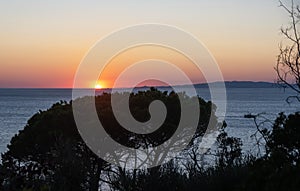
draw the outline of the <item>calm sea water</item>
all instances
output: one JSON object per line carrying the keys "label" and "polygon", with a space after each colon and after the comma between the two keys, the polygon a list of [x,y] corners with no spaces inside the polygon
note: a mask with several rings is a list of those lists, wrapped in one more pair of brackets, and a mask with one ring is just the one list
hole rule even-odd
{"label": "calm sea water", "polygon": [[[255,132],[255,126],[251,119],[245,119],[243,115],[250,113],[254,114],[263,113],[266,118],[273,120],[279,112],[284,111],[287,113],[292,113],[300,110],[300,103],[287,104],[285,100],[289,95],[293,95],[291,91],[284,91],[278,88],[227,88],[227,106],[226,121],[228,125],[227,131],[230,135],[242,138],[246,149],[250,150],[253,145],[253,139],[249,136]],[[26,124],[28,119],[34,114],[40,110],[45,110],[55,103],[61,100],[71,101],[71,89],[0,89],[0,153],[6,151],[6,147],[10,140],[19,130],[23,129]],[[197,91],[200,96],[207,100],[211,99],[208,89],[200,88]]]}

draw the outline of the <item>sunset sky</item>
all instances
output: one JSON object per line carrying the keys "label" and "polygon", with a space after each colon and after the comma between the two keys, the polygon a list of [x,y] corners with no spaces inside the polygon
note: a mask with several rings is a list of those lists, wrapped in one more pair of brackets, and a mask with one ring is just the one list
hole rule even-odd
{"label": "sunset sky", "polygon": [[[287,16],[277,0],[254,0],[250,1],[242,0],[188,0],[184,1],[166,0],[141,1],[137,0],[83,1],[35,1],[31,0],[23,1],[0,1],[0,87],[56,87],[60,88],[73,86],[73,79],[77,68],[87,51],[100,39],[114,31],[127,26],[145,23],[161,23],[176,26],[194,35],[205,44],[217,61],[225,79],[229,81],[234,80],[273,81],[276,77],[273,68],[276,62],[276,57],[278,53],[278,45],[283,39],[279,32],[280,28],[289,22]],[[110,71],[104,74],[103,86],[110,87],[115,79],[114,75],[121,67],[112,64]],[[196,83],[206,81],[196,74],[191,72],[189,76]],[[118,63],[128,62],[129,52],[117,57]],[[147,53],[151,48],[144,47],[139,50],[131,50],[136,51],[135,55]],[[192,72],[192,66],[186,70]],[[156,51],[161,53],[168,50]]]}

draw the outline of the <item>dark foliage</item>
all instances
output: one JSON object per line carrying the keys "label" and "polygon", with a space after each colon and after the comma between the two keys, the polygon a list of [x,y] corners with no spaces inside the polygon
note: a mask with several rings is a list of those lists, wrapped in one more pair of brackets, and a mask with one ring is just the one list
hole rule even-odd
{"label": "dark foliage", "polygon": [[299,190],[300,186],[300,167],[299,163],[300,149],[300,113],[291,114],[288,117],[281,113],[276,120],[272,131],[266,133],[268,141],[266,145],[267,154],[260,158],[256,158],[252,156],[247,156],[243,157],[241,153],[241,141],[237,138],[227,136],[223,129],[218,137],[218,142],[217,161],[216,165],[208,168],[182,168],[179,164],[172,161],[162,166],[152,169],[136,171],[127,171],[123,178],[120,176],[116,176],[114,187],[117,190],[162,190],[166,191],[171,190],[210,190],[222,191],[245,190],[254,191],[258,190],[265,191],[274,191]]}
{"label": "dark foliage", "polygon": [[[109,165],[92,153],[82,140],[77,130],[73,116],[71,103],[62,102],[54,104],[48,111],[41,111],[33,116],[28,122],[24,129],[14,136],[8,146],[8,151],[2,155],[2,161],[0,179],[2,186],[1,190],[99,190],[100,175]],[[156,99],[162,100],[167,106],[171,115],[167,117],[163,127],[166,136],[160,137],[161,132],[148,138],[151,143],[156,144],[172,135],[172,131],[178,122],[177,118],[180,118],[180,108],[177,95],[173,92],[169,94],[152,88],[151,90],[130,95],[131,111],[134,117],[141,121],[147,120],[149,117],[147,110],[150,102]],[[114,118],[110,106],[110,94],[104,94],[95,98],[96,104],[100,119],[107,131],[111,132],[113,138],[126,145],[136,146],[140,144],[140,135],[135,135],[135,141],[131,143],[127,137],[132,137],[132,133],[122,130]],[[201,114],[198,131],[199,134],[204,131],[211,113],[212,104],[199,99],[201,110]],[[191,98],[186,97],[187,100]]]}
{"label": "dark foliage", "polygon": [[[113,139],[123,145],[134,148],[150,146],[157,146],[163,143],[170,138],[177,129],[181,116],[181,111],[180,102],[177,94],[173,92],[168,93],[159,91],[152,87],[149,91],[141,91],[136,94],[132,93],[130,95],[129,106],[131,114],[137,121],[144,122],[148,121],[151,118],[148,110],[150,103],[155,100],[159,100],[163,102],[167,109],[167,116],[162,126],[157,130],[152,133],[146,134],[137,134],[129,131],[122,127],[115,118],[111,105],[111,94],[103,94],[100,99],[96,99],[96,108],[98,112],[98,116],[106,131]],[[206,102],[202,99],[199,98],[200,110],[199,122],[196,134],[198,136],[204,133],[208,124],[211,112],[215,110],[215,106],[210,102]],[[192,103],[190,98],[185,95],[185,104],[187,105]],[[119,97],[118,102],[123,102],[122,98],[125,93],[116,95]],[[215,116],[211,116],[215,119],[214,123],[217,123]]]}
{"label": "dark foliage", "polygon": [[300,114],[298,113],[292,114],[287,116],[282,113],[280,113],[278,117],[275,121],[272,132],[268,134],[268,139],[266,147],[267,152],[265,156],[257,160],[251,167],[250,175],[248,181],[247,186],[248,190],[270,190],[274,191],[279,190],[299,190],[300,186],[300,166],[299,162],[300,152]]}
{"label": "dark foliage", "polygon": [[222,128],[220,133],[218,137],[217,138],[218,148],[217,155],[218,157],[217,166],[220,168],[232,167],[237,166],[242,163],[241,159],[242,161],[241,155],[242,157],[242,150],[241,148],[242,144],[242,140],[241,142],[240,138],[232,137],[228,137],[228,135],[225,131],[225,130],[226,125],[224,128]]}
{"label": "dark foliage", "polygon": [[94,187],[98,188],[99,172],[103,167],[105,163],[91,152],[89,150],[81,139],[77,131],[72,114],[71,105],[65,102],[61,102],[53,105],[49,110],[35,114],[28,122],[24,129],[13,137],[6,153],[2,155],[2,160],[4,175],[3,190],[20,190],[24,189],[41,190],[80,190]]}

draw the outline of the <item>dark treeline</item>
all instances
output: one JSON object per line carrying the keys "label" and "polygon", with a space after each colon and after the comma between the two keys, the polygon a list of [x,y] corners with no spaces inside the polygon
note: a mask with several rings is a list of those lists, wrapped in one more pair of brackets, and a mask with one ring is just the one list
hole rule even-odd
{"label": "dark treeline", "polygon": [[[169,162],[153,168],[140,170],[127,170],[110,164],[97,157],[86,145],[79,134],[74,121],[72,110],[72,103],[62,102],[54,104],[48,111],[41,111],[33,116],[28,122],[24,129],[14,136],[8,146],[8,151],[2,155],[2,163],[0,167],[0,178],[1,190],[96,190],[100,188],[104,190],[227,190],[298,190],[300,186],[300,127],[300,114],[296,113],[288,116],[281,113],[273,123],[271,129],[262,129],[258,128],[260,137],[264,142],[265,151],[262,155],[256,156],[242,154],[240,138],[229,137],[225,131],[226,123],[221,124],[215,150],[208,150],[204,156],[198,152],[199,144],[208,124],[209,118],[212,117],[215,126],[219,126],[214,113],[216,106],[199,98],[201,116],[200,117],[197,130],[192,141],[183,153]],[[96,105],[99,116],[106,129],[117,142],[132,147],[145,146],[145,141],[153,146],[160,144],[171,136],[180,118],[180,107],[178,95],[174,93],[161,92],[153,88],[151,90],[130,95],[130,107],[132,115],[139,121],[145,121],[149,119],[148,105],[154,100],[162,100],[167,108],[168,114],[162,127],[155,133],[149,136],[134,134],[121,128],[113,116],[110,102],[111,94],[105,94],[96,97]],[[190,98],[185,96],[186,105]]]}

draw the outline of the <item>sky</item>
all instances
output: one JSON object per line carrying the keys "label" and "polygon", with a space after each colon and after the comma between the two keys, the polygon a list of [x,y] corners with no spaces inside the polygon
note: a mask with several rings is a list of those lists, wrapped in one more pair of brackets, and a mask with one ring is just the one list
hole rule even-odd
{"label": "sky", "polygon": [[[132,25],[147,23],[158,23],[170,25],[180,28],[192,34],[206,46],[216,60],[226,81],[238,80],[265,81],[273,82],[276,78],[274,67],[278,53],[278,47],[283,38],[280,34],[280,27],[289,23],[287,15],[276,0],[254,0],[250,1],[242,0],[184,0],[163,0],[142,1],[138,0],[82,1],[36,1],[32,0],[22,1],[9,0],[11,1],[0,1],[0,88],[25,88],[29,87],[36,88],[65,88],[72,87],[75,74],[80,63],[90,48],[100,39],[119,29]],[[114,60],[118,60],[117,64],[129,63],[128,59],[140,54],[155,58],[162,56],[153,53],[171,52],[168,50],[157,51],[147,47],[141,47],[141,50],[130,50]],[[121,67],[112,63],[109,70],[102,75],[100,82],[103,87],[111,87]],[[194,67],[187,68],[183,60],[181,65],[194,83],[204,82],[203,76],[192,72]],[[175,56],[178,65],[180,55]],[[94,86],[92,82],[86,86]],[[135,79],[134,72],[131,79]]]}

